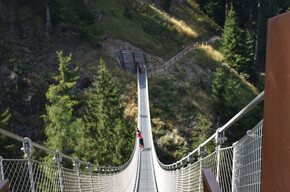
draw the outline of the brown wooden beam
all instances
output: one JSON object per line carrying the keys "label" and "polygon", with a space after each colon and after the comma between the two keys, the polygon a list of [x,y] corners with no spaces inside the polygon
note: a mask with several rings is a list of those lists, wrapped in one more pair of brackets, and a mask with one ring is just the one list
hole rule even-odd
{"label": "brown wooden beam", "polygon": [[9,180],[0,180],[0,192],[10,192],[9,187]]}
{"label": "brown wooden beam", "polygon": [[203,191],[206,192],[221,192],[221,191],[214,175],[211,170],[212,169],[202,169],[202,173],[203,187]]}
{"label": "brown wooden beam", "polygon": [[286,13],[268,20],[266,60],[265,92],[264,103],[263,141],[262,146],[262,159],[261,182],[261,192],[290,191],[290,12]]}

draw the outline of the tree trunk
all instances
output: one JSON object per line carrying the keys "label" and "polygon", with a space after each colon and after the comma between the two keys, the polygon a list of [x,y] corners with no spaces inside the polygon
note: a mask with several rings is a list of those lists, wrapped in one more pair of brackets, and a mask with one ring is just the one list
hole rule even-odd
{"label": "tree trunk", "polygon": [[0,12],[3,22],[5,19],[3,11],[3,5],[1,1],[1,0],[0,1]]}
{"label": "tree trunk", "polygon": [[229,8],[229,0],[226,0],[225,3],[225,21],[226,19],[228,14]]}
{"label": "tree trunk", "polygon": [[51,21],[50,10],[48,2],[48,0],[46,0],[45,4],[46,6],[46,28],[49,33],[51,26]]}
{"label": "tree trunk", "polygon": [[85,3],[86,8],[89,8],[89,5],[88,0],[84,0],[84,5]]}
{"label": "tree trunk", "polygon": [[257,23],[256,30],[257,28],[256,32],[255,47],[255,51],[254,60],[257,65],[258,58],[258,54],[259,48],[258,50],[259,44],[259,33],[260,29],[259,31],[260,23],[260,0],[258,0],[258,6],[257,4],[258,12],[257,19]]}
{"label": "tree trunk", "polygon": [[14,32],[14,28],[13,15],[12,9],[10,9],[10,31],[12,35]]}
{"label": "tree trunk", "polygon": [[253,34],[254,32],[253,24],[254,22],[254,17],[253,13],[254,5],[255,1],[253,0],[249,0],[249,16],[248,14],[249,18],[249,23],[248,27],[250,34]]}

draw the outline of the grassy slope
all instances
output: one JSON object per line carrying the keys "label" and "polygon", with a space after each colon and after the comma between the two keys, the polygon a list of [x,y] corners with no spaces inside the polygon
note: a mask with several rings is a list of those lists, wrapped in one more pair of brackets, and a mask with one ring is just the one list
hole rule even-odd
{"label": "grassy slope", "polygon": [[[222,64],[223,58],[222,54],[211,46],[203,46],[189,53],[169,70],[167,75],[149,79],[149,90],[151,105],[151,114],[154,134],[156,141],[159,156],[164,163],[171,163],[179,159],[190,151],[196,148],[201,142],[206,140],[210,135],[214,133],[217,127],[217,116],[213,108],[211,99],[212,91],[211,83],[213,81],[215,69]],[[229,78],[236,81],[238,85],[235,91],[239,94],[236,100],[236,104],[240,106],[239,110],[254,98],[258,94],[258,90],[251,84],[241,77],[233,70],[226,66],[226,70],[229,70],[232,75]],[[251,129],[256,122],[252,122],[246,129]],[[213,150],[214,145],[209,145],[208,151]],[[236,111],[231,116],[235,116]],[[257,121],[261,120],[257,117]],[[236,138],[240,136],[235,135]]]}
{"label": "grassy slope", "polygon": [[[149,82],[152,117],[154,128],[154,135],[156,136],[158,144],[163,151],[162,157],[169,162],[181,156],[193,148],[195,141],[191,140],[193,134],[193,130],[202,127],[207,127],[206,133],[198,138],[201,140],[205,139],[204,135],[210,134],[214,130],[215,116],[211,105],[210,96],[211,89],[210,84],[212,76],[208,69],[212,72],[222,59],[221,54],[209,48],[201,48],[191,53],[181,60],[179,64],[172,68],[168,78],[152,78]],[[183,3],[172,4],[168,14],[159,10],[150,5],[144,7],[140,7],[140,1],[135,1],[130,8],[131,18],[124,17],[124,2],[117,0],[99,0],[92,3],[92,12],[96,11],[102,15],[102,20],[96,23],[101,25],[105,36],[109,35],[118,39],[122,39],[131,43],[147,52],[167,59],[173,56],[185,46],[195,41],[208,39],[212,35],[217,33],[218,27],[206,16],[200,12],[198,7],[193,0],[184,0]],[[73,64],[80,67],[80,77],[92,75],[96,73],[100,58],[103,58],[112,72],[122,83],[124,90],[124,95],[127,115],[133,122],[137,112],[136,103],[137,99],[136,88],[136,80],[134,75],[119,71],[114,59],[104,50],[90,48],[85,42],[78,45],[66,46],[51,45],[50,50],[41,53],[42,57],[38,57],[39,53],[36,50],[35,55],[44,63],[49,67],[45,71],[37,72],[26,70],[23,76],[23,81],[25,87],[25,91],[31,90],[39,95],[39,101],[45,103],[45,93],[49,83],[53,82],[51,76],[57,72],[57,64],[55,50],[64,49],[66,53],[73,52]],[[29,124],[38,129],[38,134],[42,135],[41,127],[43,127],[42,119],[40,117],[44,111],[44,104],[39,112],[29,114],[25,114],[25,107],[21,96],[19,101],[10,101],[16,103],[21,103],[14,108],[15,116],[21,113],[19,119],[23,119],[23,123]],[[82,53],[76,50],[80,47],[85,47]],[[200,81],[201,76],[205,81],[204,86]],[[245,92],[253,92],[245,88]]]}
{"label": "grassy slope", "polygon": [[139,1],[134,1],[129,6],[131,17],[124,17],[125,4],[122,1],[114,0],[109,1],[101,0],[95,3],[94,7],[102,16],[101,24],[105,35],[107,35],[127,41],[141,48],[147,52],[163,57],[168,58],[175,54],[183,48],[183,46],[199,39],[206,39],[217,29],[216,25],[207,17],[200,12],[194,3],[187,3],[191,6],[183,3],[173,4],[169,14],[163,11],[160,11],[150,4],[142,7],[141,6]]}

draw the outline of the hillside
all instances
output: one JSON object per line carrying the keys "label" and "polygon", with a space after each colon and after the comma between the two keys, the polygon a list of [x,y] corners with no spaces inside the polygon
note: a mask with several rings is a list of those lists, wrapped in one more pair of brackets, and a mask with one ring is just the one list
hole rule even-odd
{"label": "hillside", "polygon": [[[153,130],[156,141],[159,158],[164,162],[171,163],[179,159],[197,147],[203,141],[204,141],[215,132],[218,127],[223,125],[253,99],[259,92],[259,90],[228,66],[224,61],[223,55],[212,46],[202,46],[187,54],[185,57],[175,64],[166,72],[149,79],[149,90],[151,105],[151,116],[153,124]],[[227,137],[233,141],[238,140],[247,129],[259,122],[262,117],[262,107],[256,109],[231,131],[227,132]],[[225,81],[218,83],[226,89],[225,99],[226,97],[223,113],[219,113],[218,106],[214,103],[213,99],[215,95],[215,84],[219,77]],[[214,149],[214,145],[212,145],[206,150],[210,151]],[[222,75],[218,74],[221,68]]]}
{"label": "hillside", "polygon": [[[28,1],[24,3],[20,2],[3,2],[3,24],[0,31],[1,47],[1,108],[11,108],[15,129],[18,134],[25,135],[37,139],[42,136],[43,124],[41,116],[44,112],[46,100],[45,95],[49,85],[55,81],[51,78],[57,72],[58,64],[55,51],[63,50],[65,54],[72,53],[72,60],[74,67],[80,66],[81,78],[94,75],[101,57],[103,58],[115,76],[124,82],[124,86],[136,83],[133,74],[127,74],[118,70],[112,51],[95,45],[106,45],[106,39],[126,41],[154,55],[169,58],[180,50],[186,43],[206,37],[210,34],[205,33],[199,34],[191,30],[193,23],[189,24],[187,20],[176,19],[172,16],[155,8],[150,2],[142,7],[139,1],[104,1],[88,1],[88,8],[84,5],[75,5],[74,1],[69,5],[57,5],[55,1],[51,1],[50,5],[51,28],[47,32],[47,18],[45,14],[45,2]],[[202,27],[208,31],[214,25],[209,19]],[[63,17],[63,10],[60,6],[67,6],[69,19]],[[205,15],[192,11],[193,18],[207,18]],[[179,5],[179,9],[185,9],[184,5]],[[74,17],[75,14],[82,14],[81,17]],[[13,18],[8,17],[10,13],[14,14]],[[116,49],[124,47],[113,47]],[[137,92],[130,89],[127,93],[131,91]]]}
{"label": "hillside", "polygon": [[[1,56],[0,83],[0,98],[1,115],[7,108],[11,110],[13,130],[16,134],[29,137],[36,141],[42,142],[46,139],[44,135],[45,126],[42,117],[45,113],[45,106],[48,102],[45,95],[50,85],[56,83],[54,77],[58,71],[58,64],[56,51],[63,50],[65,55],[72,53],[72,64],[69,69],[79,67],[80,78],[76,87],[81,87],[83,78],[95,76],[102,58],[112,74],[120,83],[127,120],[135,123],[137,111],[136,75],[119,70],[114,54],[117,49],[126,49],[136,51],[144,51],[148,57],[149,65],[153,62],[161,63],[169,59],[190,44],[197,41],[206,40],[215,35],[220,35],[221,27],[214,23],[211,18],[204,14],[197,3],[192,0],[177,1],[173,0],[165,6],[154,5],[154,1],[121,0],[99,1],[88,0],[81,3],[76,0],[62,2],[54,0],[37,2],[30,0],[25,2],[17,1],[3,1],[0,15],[3,23],[0,27]],[[162,161],[169,162],[179,158],[193,148],[215,130],[218,116],[217,111],[212,102],[212,84],[216,71],[224,60],[222,54],[213,47],[202,47],[190,53],[178,63],[171,67],[170,71],[162,76],[149,79],[150,96],[154,136],[159,147]],[[235,94],[240,102],[230,110],[230,114],[222,118],[223,123],[242,106],[252,99],[258,92],[253,86],[249,84],[234,71],[225,65],[222,70],[230,74],[235,86],[239,87],[239,92]],[[47,16],[47,5],[50,9],[50,21]]]}

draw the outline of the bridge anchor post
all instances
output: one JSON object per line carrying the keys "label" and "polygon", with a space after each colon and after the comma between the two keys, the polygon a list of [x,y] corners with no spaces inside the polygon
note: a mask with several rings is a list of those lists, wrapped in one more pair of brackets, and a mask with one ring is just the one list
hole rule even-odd
{"label": "bridge anchor post", "polygon": [[33,164],[32,160],[31,155],[33,151],[33,147],[31,139],[27,137],[23,138],[27,141],[27,143],[23,143],[23,147],[20,149],[24,152],[25,156],[23,157],[27,158],[28,164],[29,175],[30,183],[30,188],[32,192],[35,192],[34,173],[33,175]]}
{"label": "bridge anchor post", "polygon": [[80,192],[82,191],[82,189],[80,177],[80,172],[79,167],[80,169],[80,164],[79,159],[76,159],[74,164],[72,165],[76,167],[76,170],[78,178],[79,188]]}
{"label": "bridge anchor post", "polygon": [[60,182],[61,192],[64,192],[64,188],[62,174],[62,163],[61,165],[62,160],[61,151],[60,153],[57,149],[56,152],[58,153],[54,155],[56,156],[52,159],[57,163],[58,167],[59,179]]}
{"label": "bridge anchor post", "polygon": [[216,178],[218,184],[219,182],[220,170],[221,152],[220,154],[221,145],[228,139],[225,136],[225,132],[219,133],[220,129],[219,127],[216,131],[216,134],[215,141],[217,145],[216,149],[217,155],[217,173]]}

